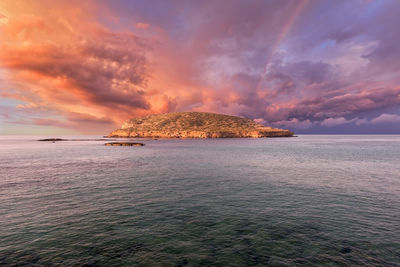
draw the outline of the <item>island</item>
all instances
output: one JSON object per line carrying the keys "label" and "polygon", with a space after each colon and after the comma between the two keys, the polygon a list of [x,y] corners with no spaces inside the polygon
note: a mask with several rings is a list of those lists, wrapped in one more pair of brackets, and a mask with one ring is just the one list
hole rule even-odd
{"label": "island", "polygon": [[219,114],[203,112],[176,112],[170,113],[150,115],[143,117],[130,119],[124,123],[121,128],[111,132],[107,137],[118,138],[124,137],[139,138],[251,138],[274,137],[291,137],[295,134],[289,130],[274,128],[262,125],[250,119],[241,117]]}

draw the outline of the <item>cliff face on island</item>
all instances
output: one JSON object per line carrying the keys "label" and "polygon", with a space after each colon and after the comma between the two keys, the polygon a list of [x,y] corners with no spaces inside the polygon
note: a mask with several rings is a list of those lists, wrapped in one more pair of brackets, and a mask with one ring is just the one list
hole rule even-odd
{"label": "cliff face on island", "polygon": [[240,117],[218,114],[202,112],[178,112],[174,113],[151,115],[144,117],[131,119],[125,122],[121,128],[110,133],[107,137],[135,137],[158,138],[239,138],[282,137],[286,137],[293,136],[294,133],[288,130],[274,128],[264,126],[249,119]]}

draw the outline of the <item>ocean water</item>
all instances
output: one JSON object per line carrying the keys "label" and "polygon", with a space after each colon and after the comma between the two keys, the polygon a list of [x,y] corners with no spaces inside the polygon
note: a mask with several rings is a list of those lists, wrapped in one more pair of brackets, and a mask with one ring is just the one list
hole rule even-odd
{"label": "ocean water", "polygon": [[400,136],[388,135],[343,136],[315,135],[302,135],[296,138],[190,140],[144,140],[145,147],[105,147],[103,141],[38,142],[36,137],[0,137],[0,265],[67,266],[247,266],[318,265],[336,266],[351,265],[378,266],[400,266]]}

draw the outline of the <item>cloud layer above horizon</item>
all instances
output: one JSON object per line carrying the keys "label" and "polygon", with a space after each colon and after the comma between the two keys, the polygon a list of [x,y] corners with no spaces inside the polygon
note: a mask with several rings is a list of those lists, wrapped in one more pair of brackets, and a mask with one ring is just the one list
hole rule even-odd
{"label": "cloud layer above horizon", "polygon": [[129,118],[148,114],[179,111],[207,111],[248,117],[265,124],[290,129],[300,133],[400,133],[400,33],[396,30],[400,22],[400,2],[395,0],[374,1],[370,0],[338,1],[321,0],[250,1],[153,1],[18,1],[5,0],[0,3],[0,134],[15,133],[29,133],[29,129],[36,129],[36,133],[50,133],[60,129],[75,133],[105,134]]}

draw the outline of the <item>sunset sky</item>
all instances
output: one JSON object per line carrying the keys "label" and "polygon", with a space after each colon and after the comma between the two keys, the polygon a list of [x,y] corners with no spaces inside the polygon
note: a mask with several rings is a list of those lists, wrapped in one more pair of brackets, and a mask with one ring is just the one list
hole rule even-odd
{"label": "sunset sky", "polygon": [[336,0],[168,1],[72,1],[40,0],[36,1],[0,0],[0,134],[106,134],[129,118],[148,114],[178,111],[206,111],[247,117],[267,125],[290,129],[298,133],[400,133],[400,0]]}

